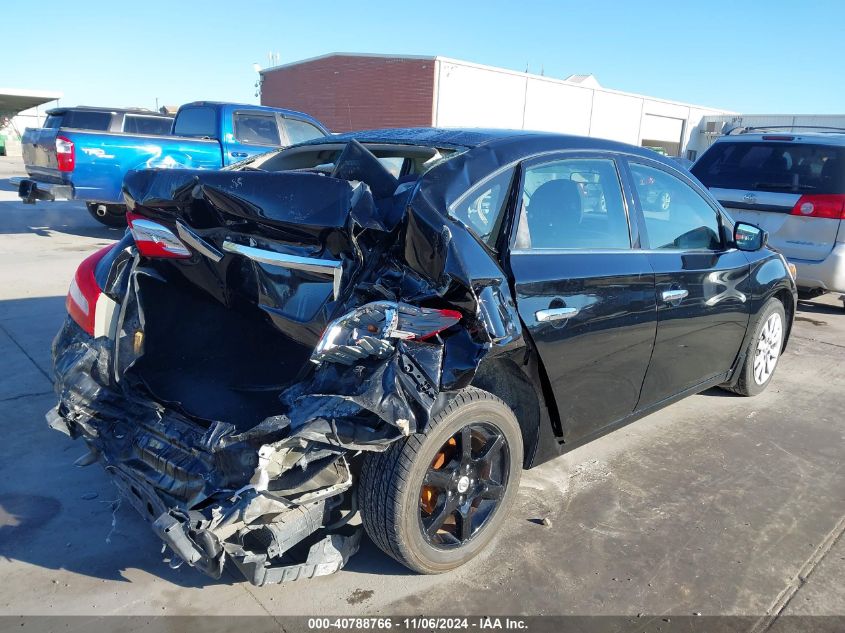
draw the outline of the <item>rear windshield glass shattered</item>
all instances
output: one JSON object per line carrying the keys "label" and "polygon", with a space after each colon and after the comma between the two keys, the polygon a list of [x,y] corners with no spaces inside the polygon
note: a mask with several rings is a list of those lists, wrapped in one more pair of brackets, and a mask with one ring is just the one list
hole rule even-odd
{"label": "rear windshield glass shattered", "polygon": [[763,141],[759,142],[725,142],[715,143],[690,170],[702,183],[709,187],[779,192],[830,194],[845,194],[845,148],[820,144]]}

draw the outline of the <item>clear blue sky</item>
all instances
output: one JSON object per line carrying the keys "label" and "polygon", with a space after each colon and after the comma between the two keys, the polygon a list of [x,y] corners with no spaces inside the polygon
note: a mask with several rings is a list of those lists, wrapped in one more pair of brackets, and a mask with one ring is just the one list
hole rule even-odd
{"label": "clear blue sky", "polygon": [[572,73],[593,73],[605,87],[744,112],[845,113],[845,72],[842,29],[845,24],[845,1],[721,0],[683,1],[522,0],[382,2],[231,0],[141,0],[137,2],[46,0],[3,0],[0,46],[0,86],[63,91],[62,105],[154,106],[203,99],[255,102],[253,62],[267,66],[267,53],[278,52],[283,63],[335,51],[440,55],[519,70],[526,69],[562,78]]}

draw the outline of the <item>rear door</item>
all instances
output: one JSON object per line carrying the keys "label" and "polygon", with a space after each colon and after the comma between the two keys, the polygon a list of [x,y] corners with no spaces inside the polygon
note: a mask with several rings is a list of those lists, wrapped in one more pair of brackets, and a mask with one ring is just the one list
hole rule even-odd
{"label": "rear door", "polygon": [[[768,232],[770,244],[792,259],[811,261],[823,261],[833,248],[840,225],[841,210],[845,196],[845,148],[834,145],[808,142],[806,138],[783,135],[765,135],[757,139],[716,142],[692,168],[692,173],[706,186],[735,219],[756,224]],[[830,213],[823,209],[830,200],[818,201],[820,196],[838,196],[839,213]]]}
{"label": "rear door", "polygon": [[727,372],[737,356],[748,326],[751,304],[749,271],[750,265],[744,253],[729,247],[724,237],[719,210],[690,179],[658,162],[638,157],[628,161],[640,212],[642,242],[655,274],[658,323],[653,355],[644,382],[638,409],[645,408]]}
{"label": "rear door", "polygon": [[574,441],[587,436],[633,413],[652,351],[656,328],[655,279],[646,253],[637,250],[637,229],[632,231],[627,218],[634,202],[623,194],[618,160],[612,155],[590,153],[547,157],[524,164],[521,186],[521,200],[509,258],[518,311],[537,348],[554,393],[566,441]]}

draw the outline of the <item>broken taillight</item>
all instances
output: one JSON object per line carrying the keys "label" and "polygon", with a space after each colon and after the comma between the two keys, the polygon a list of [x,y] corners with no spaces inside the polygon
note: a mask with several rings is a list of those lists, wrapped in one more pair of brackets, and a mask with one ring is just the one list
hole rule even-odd
{"label": "broken taillight", "polygon": [[171,258],[182,259],[191,257],[191,252],[170,229],[163,225],[133,212],[127,212],[126,216],[128,225],[139,253],[144,256],[154,258]]}
{"label": "broken taillight", "polygon": [[422,308],[403,303],[382,301],[366,304],[331,322],[323,334],[311,357],[312,362],[318,363],[324,360],[349,364],[365,356],[386,357],[393,349],[393,339],[423,341],[433,337],[459,322],[462,314],[455,310]]}
{"label": "broken taillight", "polygon": [[58,171],[63,172],[72,172],[75,167],[75,149],[73,141],[63,136],[57,136],[55,140],[55,145]]}
{"label": "broken taillight", "polygon": [[71,282],[66,300],[66,309],[73,320],[89,334],[93,336],[95,331],[95,315],[97,302],[102,292],[95,279],[95,270],[98,263],[115,245],[110,245],[99,250],[86,258],[79,266]]}

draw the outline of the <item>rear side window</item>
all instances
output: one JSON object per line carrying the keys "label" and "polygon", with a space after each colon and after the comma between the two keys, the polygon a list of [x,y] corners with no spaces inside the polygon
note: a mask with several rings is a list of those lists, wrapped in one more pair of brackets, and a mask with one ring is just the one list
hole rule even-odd
{"label": "rear side window", "polygon": [[628,249],[631,245],[629,228],[617,169],[614,161],[609,159],[587,159],[573,158],[528,168],[524,178],[522,211],[517,228],[516,248],[547,249]]}
{"label": "rear side window", "polygon": [[123,131],[127,133],[155,135],[169,135],[173,122],[172,118],[126,114],[124,120],[124,124]]}
{"label": "rear side window", "polygon": [[62,115],[60,114],[51,114],[47,116],[44,125],[44,129],[56,129],[61,127]]}
{"label": "rear side window", "polygon": [[278,128],[275,116],[271,115],[247,113],[234,113],[234,131],[236,139],[242,143],[253,144],[279,146],[281,145]]}
{"label": "rear side window", "polygon": [[217,125],[216,112],[213,108],[205,107],[193,107],[189,108],[185,108],[179,111],[175,120],[173,132],[176,135],[216,138],[217,134]]}
{"label": "rear side window", "polygon": [[304,121],[295,119],[284,119],[284,123],[288,138],[291,144],[295,144],[316,138],[324,137],[325,135],[320,129],[313,125]]}
{"label": "rear side window", "polygon": [[449,215],[463,223],[490,248],[494,248],[501,227],[514,170],[507,170],[480,185],[460,199],[454,207],[450,210]]}
{"label": "rear side window", "polygon": [[632,162],[630,166],[637,195],[643,212],[650,249],[719,250],[721,246],[718,217],[715,211],[699,193],[685,182],[663,170]]}
{"label": "rear side window", "polygon": [[79,129],[83,130],[104,131],[108,130],[111,122],[112,113],[108,112],[104,112],[77,110],[70,110],[63,113],[60,125],[60,127]]}
{"label": "rear side window", "polygon": [[707,187],[781,192],[831,194],[845,194],[845,148],[827,145],[773,141],[743,142],[716,142],[690,170]]}

